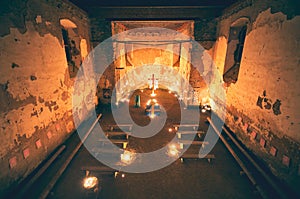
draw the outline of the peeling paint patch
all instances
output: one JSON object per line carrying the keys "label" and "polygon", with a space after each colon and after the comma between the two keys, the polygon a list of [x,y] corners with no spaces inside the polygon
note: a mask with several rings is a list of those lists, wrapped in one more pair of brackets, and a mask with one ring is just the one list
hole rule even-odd
{"label": "peeling paint patch", "polygon": [[18,109],[20,107],[25,106],[29,104],[37,105],[37,102],[36,97],[35,97],[31,95],[25,99],[23,100],[17,100],[13,98],[12,94],[7,91],[8,90],[9,82],[8,82],[4,84],[0,84],[0,113],[10,111],[14,109]]}
{"label": "peeling paint patch", "polygon": [[32,114],[31,112],[31,117],[36,116],[38,117],[38,113],[36,109]]}
{"label": "peeling paint patch", "polygon": [[264,108],[268,110],[271,109],[272,105],[271,106],[270,100],[265,98],[264,101],[265,103]]}
{"label": "peeling paint patch", "polygon": [[[278,99],[277,98],[274,104],[272,101],[272,100],[268,98],[267,97],[266,91],[264,90],[262,95],[258,97],[256,104],[256,105],[262,109],[270,110],[272,108],[274,114],[277,115],[281,114],[280,108],[281,104],[281,101]],[[272,102],[273,104],[272,106]]]}
{"label": "peeling paint patch", "polygon": [[58,104],[54,101],[49,101],[51,102],[47,101],[46,103],[45,101],[45,107],[46,105],[49,109],[51,113],[53,108],[51,107],[56,107],[57,105]]}
{"label": "peeling paint patch", "polygon": [[11,66],[13,68],[18,68],[21,67],[17,64],[13,62]]}
{"label": "peeling paint patch", "polygon": [[264,108],[262,106],[263,98],[259,96],[258,97],[256,104],[258,106],[262,109]]}
{"label": "peeling paint patch", "polygon": [[272,107],[273,111],[274,114],[277,115],[281,114],[280,108],[281,104],[281,102],[278,98],[273,105]]}
{"label": "peeling paint patch", "polygon": [[56,111],[57,109],[58,111],[59,106],[57,105],[52,108]]}
{"label": "peeling paint patch", "polygon": [[44,103],[44,99],[43,98],[39,96],[38,99],[39,103]]}
{"label": "peeling paint patch", "polygon": [[33,75],[31,75],[30,78],[31,81],[33,81],[37,80],[37,77]]}

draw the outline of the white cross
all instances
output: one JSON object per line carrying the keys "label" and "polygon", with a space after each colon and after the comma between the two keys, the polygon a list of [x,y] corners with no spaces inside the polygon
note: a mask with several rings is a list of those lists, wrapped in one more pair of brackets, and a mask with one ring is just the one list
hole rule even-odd
{"label": "white cross", "polygon": [[152,73],[152,78],[148,78],[149,82],[149,86],[150,88],[154,87],[154,91],[157,87],[158,89],[158,79],[155,79],[154,73],[153,75]]}

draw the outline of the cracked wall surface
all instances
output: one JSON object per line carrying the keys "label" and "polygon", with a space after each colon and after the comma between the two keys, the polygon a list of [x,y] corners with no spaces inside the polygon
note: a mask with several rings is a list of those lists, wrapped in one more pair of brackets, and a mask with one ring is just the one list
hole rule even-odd
{"label": "cracked wall surface", "polygon": [[[13,0],[11,1],[2,1],[0,27],[0,123],[0,137],[1,141],[0,152],[0,193],[4,192],[8,187],[21,181],[26,176],[74,131],[72,105],[73,85],[75,78],[70,78],[62,36],[62,27],[59,19],[69,19],[77,25],[77,34],[85,43],[76,46],[83,46],[82,61],[90,48],[88,20],[84,12],[64,1],[54,0],[33,0],[23,1]],[[86,117],[91,107],[82,106],[86,110],[78,110],[77,116],[82,118]],[[78,92],[89,92],[83,85]]]}
{"label": "cracked wall surface", "polygon": [[[300,91],[296,88],[300,85],[299,49],[300,15],[295,13],[294,6],[288,2],[257,1],[253,0],[248,6],[239,9],[238,5],[227,10],[227,14],[219,18],[218,29],[218,37],[215,46],[215,50],[214,59],[220,73],[223,74],[230,26],[240,18],[248,18],[250,22],[247,25],[247,32],[241,61],[239,74],[237,82],[229,85],[224,85],[226,90],[226,107],[227,113],[226,122],[229,127],[238,134],[239,138],[252,150],[261,157],[274,173],[287,181],[293,187],[298,191],[294,182],[300,182],[299,176],[300,160],[299,145],[300,147]],[[229,16],[230,9],[235,10]]]}

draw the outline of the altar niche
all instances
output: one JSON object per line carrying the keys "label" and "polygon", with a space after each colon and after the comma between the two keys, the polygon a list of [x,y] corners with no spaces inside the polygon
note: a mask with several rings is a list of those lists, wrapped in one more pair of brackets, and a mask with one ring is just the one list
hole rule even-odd
{"label": "altar niche", "polygon": [[[156,78],[159,78],[161,83],[169,83],[164,86],[173,90],[187,101],[187,96],[183,87],[178,79],[171,75],[167,75],[166,70],[153,70],[159,68],[154,66],[163,66],[171,67],[176,71],[184,78],[186,82],[189,82],[191,66],[190,62],[191,58],[190,52],[192,47],[190,42],[194,36],[194,20],[181,20],[179,21],[112,21],[112,34],[116,37],[113,43],[114,56],[115,58],[114,62],[115,70],[114,81],[119,83],[118,87],[116,87],[116,96],[115,103],[116,103],[123,98],[125,91],[129,89],[128,87],[136,85],[137,82],[143,82],[143,79],[149,78],[149,75],[154,74]],[[132,74],[129,80],[126,76],[130,71],[147,66],[153,66],[148,69],[141,69],[136,72],[138,74]],[[150,31],[145,29],[148,27],[154,28]],[[179,34],[175,37],[174,35],[175,30]],[[161,29],[168,29],[169,31],[164,31]],[[122,33],[122,32],[130,30],[129,32]],[[185,37],[181,37],[180,35],[185,35]],[[134,83],[132,79],[136,80]],[[178,82],[175,86],[174,83]],[[174,30],[173,32],[169,30]]]}
{"label": "altar niche", "polygon": [[62,34],[63,40],[66,56],[70,78],[72,78],[76,77],[77,73],[82,62],[82,60],[80,48],[80,44],[82,43],[79,35],[78,34],[77,25],[71,21],[67,19],[61,19],[60,22],[62,26]]}

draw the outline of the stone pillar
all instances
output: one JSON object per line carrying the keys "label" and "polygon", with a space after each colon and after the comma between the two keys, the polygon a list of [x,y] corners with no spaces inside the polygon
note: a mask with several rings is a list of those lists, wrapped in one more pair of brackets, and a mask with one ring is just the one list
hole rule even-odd
{"label": "stone pillar", "polygon": [[191,57],[190,52],[191,44],[187,42],[181,44],[180,57],[180,63],[179,72],[182,77],[185,81],[181,81],[180,90],[180,96],[185,104],[187,105],[188,103],[189,93],[188,95],[189,89],[189,85],[190,67],[190,63]]}

